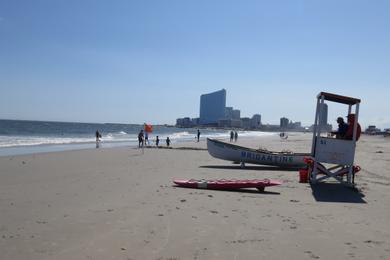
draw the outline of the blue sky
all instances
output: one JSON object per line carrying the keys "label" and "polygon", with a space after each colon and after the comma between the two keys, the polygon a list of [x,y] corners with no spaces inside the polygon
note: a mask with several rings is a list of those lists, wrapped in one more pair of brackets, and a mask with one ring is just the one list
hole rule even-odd
{"label": "blue sky", "polygon": [[[157,123],[174,124],[177,117],[198,117],[200,95],[225,88],[227,92],[227,105],[241,109],[241,116],[251,116],[256,113],[261,114],[263,123],[276,123],[284,116],[307,125],[313,124],[316,96],[321,90],[362,99],[360,117],[361,125],[375,124],[380,127],[390,127],[389,103],[390,99],[390,1],[230,1],[226,0],[204,1],[137,1],[57,0],[35,1],[1,0],[0,5],[0,118],[88,122]],[[346,114],[347,107],[329,104],[329,120],[332,124],[339,114]]]}

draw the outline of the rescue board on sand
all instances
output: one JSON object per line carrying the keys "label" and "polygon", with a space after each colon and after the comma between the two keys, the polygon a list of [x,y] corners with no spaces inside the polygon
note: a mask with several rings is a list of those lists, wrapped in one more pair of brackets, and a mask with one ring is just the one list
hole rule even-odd
{"label": "rescue board on sand", "polygon": [[203,179],[199,180],[193,179],[181,180],[177,179],[172,181],[179,186],[189,188],[211,189],[224,190],[231,190],[245,188],[256,188],[261,191],[264,191],[265,187],[280,185],[283,183],[277,180],[261,179],[263,180],[257,179],[247,180],[227,179],[207,180]]}

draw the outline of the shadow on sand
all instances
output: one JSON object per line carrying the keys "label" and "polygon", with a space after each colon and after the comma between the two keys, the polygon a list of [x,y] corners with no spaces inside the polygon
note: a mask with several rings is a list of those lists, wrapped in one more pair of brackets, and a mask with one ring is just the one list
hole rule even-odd
{"label": "shadow on sand", "polygon": [[289,168],[285,167],[267,166],[247,166],[247,165],[243,168],[240,167],[240,165],[206,165],[204,166],[198,166],[201,168],[219,169],[236,170],[248,170],[267,171],[299,171],[299,168]]}
{"label": "shadow on sand", "polygon": [[173,185],[173,187],[178,188],[185,189],[189,189],[203,191],[211,190],[214,191],[228,192],[243,193],[255,194],[272,195],[280,195],[280,193],[279,192],[275,192],[264,190],[265,191],[260,191],[254,188],[252,189],[247,188],[237,189],[206,189],[194,188],[184,187],[176,185]]}
{"label": "shadow on sand", "polygon": [[366,196],[355,188],[350,188],[343,185],[339,183],[318,183],[316,184],[311,184],[312,193],[316,201],[321,202],[330,202],[353,203],[367,203],[363,198]]}

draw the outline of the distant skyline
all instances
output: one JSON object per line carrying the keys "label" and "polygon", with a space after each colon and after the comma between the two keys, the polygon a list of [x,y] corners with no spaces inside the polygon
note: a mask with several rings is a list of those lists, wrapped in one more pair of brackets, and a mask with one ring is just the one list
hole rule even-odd
{"label": "distant skyline", "polygon": [[[130,1],[126,0],[108,1],[87,0],[52,1],[48,0],[28,1],[2,0],[0,4],[0,119],[44,120],[73,122],[174,124],[177,117],[199,117],[200,95],[225,88],[227,92],[225,104],[241,110],[241,117],[250,117],[254,114],[262,114],[262,123],[277,124],[282,116],[310,126],[314,120],[316,95],[322,91],[361,98],[360,121],[363,127],[373,124],[381,128],[390,128],[390,29],[390,1],[231,1],[227,0],[171,1]],[[347,107],[329,103],[328,122],[335,125],[337,116],[347,114]]]}

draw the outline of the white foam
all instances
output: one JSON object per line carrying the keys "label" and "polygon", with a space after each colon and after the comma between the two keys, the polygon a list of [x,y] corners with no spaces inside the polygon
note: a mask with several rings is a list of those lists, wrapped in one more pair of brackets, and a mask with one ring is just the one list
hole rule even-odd
{"label": "white foam", "polygon": [[[95,143],[95,136],[81,137],[58,137],[28,136],[0,136],[0,148],[17,147],[28,146],[51,145],[80,144]],[[137,142],[138,138],[136,134],[128,134],[121,130],[120,132],[104,134],[101,139],[102,143],[118,143]],[[196,133],[191,133],[187,131],[183,131],[181,132],[166,133],[158,134],[156,133],[149,137],[149,140],[153,140],[157,134],[160,138],[163,141],[168,135],[171,140],[177,142],[195,140]],[[230,138],[230,130],[224,130],[212,132],[209,130],[201,132],[201,138]],[[276,133],[253,131],[238,131],[238,137],[264,137],[278,134]]]}
{"label": "white foam", "polygon": [[13,136],[0,136],[0,147],[6,147],[29,146],[40,145],[57,144],[61,144],[84,143],[88,143],[93,142],[96,140],[93,138],[69,138],[63,137],[65,138],[53,137],[35,137]]}

